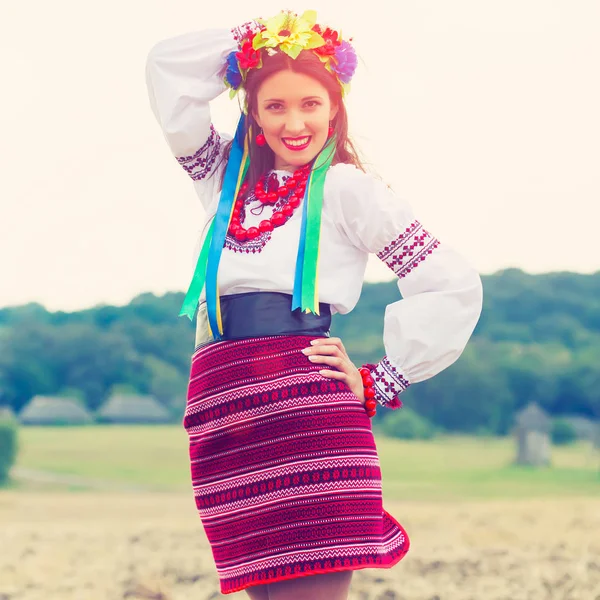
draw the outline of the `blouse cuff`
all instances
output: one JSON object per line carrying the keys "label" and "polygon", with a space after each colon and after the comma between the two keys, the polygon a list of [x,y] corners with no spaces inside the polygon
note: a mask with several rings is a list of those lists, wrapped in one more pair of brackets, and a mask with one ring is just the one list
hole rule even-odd
{"label": "blouse cuff", "polygon": [[375,399],[381,405],[391,409],[397,409],[402,407],[402,402],[398,396],[411,385],[406,377],[404,377],[385,355],[382,360],[377,365],[369,364],[365,366],[371,370],[371,375],[374,381]]}

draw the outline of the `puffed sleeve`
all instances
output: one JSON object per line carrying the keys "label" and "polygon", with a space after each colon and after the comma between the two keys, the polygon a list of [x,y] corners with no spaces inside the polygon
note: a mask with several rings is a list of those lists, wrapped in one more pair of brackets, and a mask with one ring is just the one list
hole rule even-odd
{"label": "puffed sleeve", "polygon": [[232,30],[226,29],[216,29],[184,34],[158,43],[150,50],[146,64],[146,80],[151,108],[177,161],[192,179],[205,208],[214,196],[214,186],[220,187],[216,173],[225,144],[231,138],[216,131],[211,122],[209,103],[226,89],[224,78],[227,56],[237,48],[237,39],[255,25],[251,22]]}
{"label": "puffed sleeve", "polygon": [[401,406],[398,395],[410,385],[430,378],[448,367],[459,358],[472,334],[481,314],[483,293],[480,275],[467,260],[428,231],[415,217],[409,203],[397,196],[386,184],[350,165],[335,165],[328,173],[325,192],[332,197],[332,207],[337,225],[353,245],[366,252],[376,254],[397,276],[401,299],[387,306],[385,311],[383,340],[386,354],[376,365],[370,365],[375,383],[376,398],[380,404],[393,408]]}

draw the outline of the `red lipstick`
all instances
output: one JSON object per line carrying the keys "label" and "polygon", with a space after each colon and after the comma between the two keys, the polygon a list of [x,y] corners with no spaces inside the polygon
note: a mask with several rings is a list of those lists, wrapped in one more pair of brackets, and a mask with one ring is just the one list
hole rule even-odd
{"label": "red lipstick", "polygon": [[[283,143],[288,150],[295,151],[301,151],[307,148],[311,142],[312,136],[303,136],[296,138],[281,138]],[[306,139],[306,142],[302,144],[295,144],[293,145],[288,143],[288,140],[291,141],[303,140]]]}

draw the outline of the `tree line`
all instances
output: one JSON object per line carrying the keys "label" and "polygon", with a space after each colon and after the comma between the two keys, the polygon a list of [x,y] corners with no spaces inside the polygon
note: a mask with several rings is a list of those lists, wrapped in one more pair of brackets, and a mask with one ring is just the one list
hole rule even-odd
{"label": "tree line", "polygon": [[[600,419],[600,272],[589,275],[565,272],[531,275],[517,269],[509,269],[483,277],[484,301],[482,316],[464,353],[456,363],[432,379],[410,387],[403,395],[403,402],[443,431],[506,434],[513,424],[515,412],[533,400],[553,415],[578,415]],[[34,395],[67,395],[77,397],[91,410],[96,410],[114,390],[153,395],[163,403],[184,402],[194,337],[193,324],[177,316],[184,294],[171,292],[160,297],[145,292],[123,307],[103,305],[75,312],[50,312],[37,303],[0,309],[0,404],[9,404],[17,413]],[[341,336],[355,364],[377,361],[385,353],[382,341],[384,306],[400,299],[396,282],[365,284],[358,306],[348,315],[334,316],[331,334]],[[379,411],[377,419],[385,419],[389,411]]]}

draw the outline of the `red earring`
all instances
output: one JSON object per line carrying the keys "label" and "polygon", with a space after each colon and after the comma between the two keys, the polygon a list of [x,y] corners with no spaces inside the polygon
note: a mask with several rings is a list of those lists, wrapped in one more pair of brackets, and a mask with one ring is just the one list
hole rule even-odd
{"label": "red earring", "polygon": [[331,137],[334,133],[334,129],[330,123],[328,130],[328,137]]}
{"label": "red earring", "polygon": [[266,139],[261,130],[261,133],[258,134],[255,139],[256,139],[256,142],[259,147],[263,147],[266,143]]}

